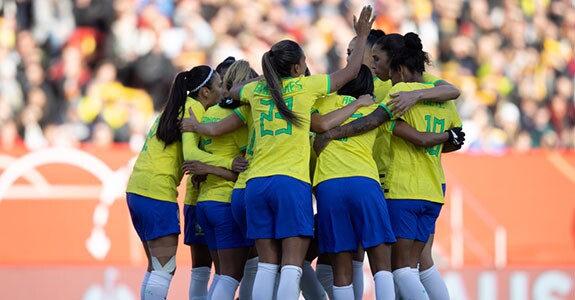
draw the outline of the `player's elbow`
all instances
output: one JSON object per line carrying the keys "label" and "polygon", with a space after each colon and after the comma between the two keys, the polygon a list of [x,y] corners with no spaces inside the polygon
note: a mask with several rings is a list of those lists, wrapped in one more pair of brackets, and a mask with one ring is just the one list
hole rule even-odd
{"label": "player's elbow", "polygon": [[452,99],[456,100],[457,99],[460,97],[461,93],[459,89],[455,88],[455,90],[454,90]]}
{"label": "player's elbow", "polygon": [[451,99],[455,100],[459,98],[461,94],[461,91],[456,87],[451,85],[449,90],[449,94],[448,98]]}
{"label": "player's elbow", "polygon": [[328,123],[325,119],[320,116],[315,117],[315,115],[312,119],[310,126],[311,131],[315,132],[316,133],[323,133],[331,129]]}
{"label": "player's elbow", "polygon": [[311,126],[312,131],[316,133],[323,133],[329,130],[328,126],[323,122],[322,122],[318,124],[316,124]]}

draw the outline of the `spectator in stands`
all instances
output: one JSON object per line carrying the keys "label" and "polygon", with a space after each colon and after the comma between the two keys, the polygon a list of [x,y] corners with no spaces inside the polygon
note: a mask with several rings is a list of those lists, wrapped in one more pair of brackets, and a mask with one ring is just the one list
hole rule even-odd
{"label": "spectator in stands", "polygon": [[[308,62],[312,73],[332,72],[345,64],[345,49],[353,34],[351,26],[345,22],[353,11],[359,11],[364,1],[352,0],[310,1],[278,1],[180,0],[176,1],[126,0],[64,0],[60,1],[20,0],[0,2],[0,20],[3,39],[0,46],[0,61],[2,65],[2,94],[11,104],[11,117],[0,124],[23,124],[25,100],[32,86],[40,85],[51,108],[44,111],[54,122],[39,125],[41,129],[55,122],[59,126],[71,122],[68,109],[88,94],[86,86],[103,60],[110,60],[117,68],[117,79],[123,86],[144,89],[153,100],[155,112],[159,110],[167,92],[165,79],[191,65],[215,65],[229,55],[247,60],[261,73],[261,56],[272,44],[284,38],[297,41],[308,55]],[[377,1],[375,27],[388,32],[419,32],[425,50],[437,64],[429,71],[459,87],[463,93],[457,104],[464,123],[472,124],[479,119],[484,120],[471,127],[482,127],[484,147],[475,147],[472,141],[473,131],[468,131],[470,148],[479,151],[503,150],[523,143],[526,139],[524,132],[530,132],[533,147],[539,147],[546,132],[554,132],[556,137],[555,148],[575,149],[575,98],[573,90],[575,71],[575,5],[569,1],[528,2],[475,0],[471,1],[456,0],[447,2],[438,0],[400,1]],[[145,136],[145,129],[129,124],[129,132]],[[21,86],[21,92],[17,91],[15,81]],[[479,118],[475,115],[486,112],[486,116]],[[535,124],[536,114],[542,119]],[[30,86],[29,79],[37,80]]]}

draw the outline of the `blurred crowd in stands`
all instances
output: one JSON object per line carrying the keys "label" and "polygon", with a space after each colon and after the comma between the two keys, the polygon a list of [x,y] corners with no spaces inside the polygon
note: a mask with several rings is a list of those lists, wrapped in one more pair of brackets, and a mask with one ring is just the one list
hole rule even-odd
{"label": "blurred crowd in stands", "polygon": [[274,43],[282,39],[293,39],[303,45],[311,73],[327,73],[345,64],[347,44],[354,35],[351,20],[367,3],[374,5],[377,18],[374,27],[389,33],[418,32],[433,62],[427,71],[458,86],[462,92],[457,102],[467,136],[466,151],[496,154],[505,151],[526,151],[533,148],[575,149],[575,0],[237,0],[0,0],[0,150],[22,143],[31,149],[55,145],[76,145],[87,142],[104,147],[116,142],[128,143],[138,152],[154,116],[161,110],[176,72],[201,64],[215,66],[228,56],[246,59],[261,73],[261,56]]}

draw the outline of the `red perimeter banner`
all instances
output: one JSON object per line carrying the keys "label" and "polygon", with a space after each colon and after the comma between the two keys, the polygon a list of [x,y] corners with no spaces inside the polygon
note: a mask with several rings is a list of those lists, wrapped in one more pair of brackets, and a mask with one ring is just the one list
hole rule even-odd
{"label": "red perimeter banner", "polygon": [[[516,299],[574,299],[575,249],[575,152],[557,152],[536,151],[527,153],[510,153],[494,156],[464,154],[444,154],[443,163],[447,181],[446,204],[438,221],[434,249],[437,264],[444,273],[453,295],[462,295],[455,299]],[[136,154],[123,144],[106,149],[84,146],[80,148],[53,148],[31,151],[21,148],[0,152],[0,236],[4,241],[0,251],[0,295],[19,295],[3,293],[22,284],[28,285],[32,282],[49,282],[54,278],[67,278],[79,284],[76,294],[42,299],[76,299],[94,284],[105,285],[108,278],[123,281],[132,292],[136,290],[146,261],[141,245],[132,227],[125,201],[125,186]],[[178,272],[173,285],[188,285],[190,257],[188,246],[180,246],[178,253]],[[20,289],[26,296],[6,297],[12,299],[35,299],[34,289]],[[548,292],[554,297],[543,297]]]}

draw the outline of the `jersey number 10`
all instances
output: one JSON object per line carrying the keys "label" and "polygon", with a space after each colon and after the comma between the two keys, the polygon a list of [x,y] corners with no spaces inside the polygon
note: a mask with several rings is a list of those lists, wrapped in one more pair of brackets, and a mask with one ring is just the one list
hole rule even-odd
{"label": "jersey number 10", "polygon": [[[426,131],[429,132],[440,133],[444,131],[445,123],[445,119],[440,119],[430,116],[432,115],[427,115],[425,116],[426,124]],[[425,148],[425,153],[428,153],[429,155],[438,156],[441,150],[442,146],[442,144],[441,144],[434,146]]]}

